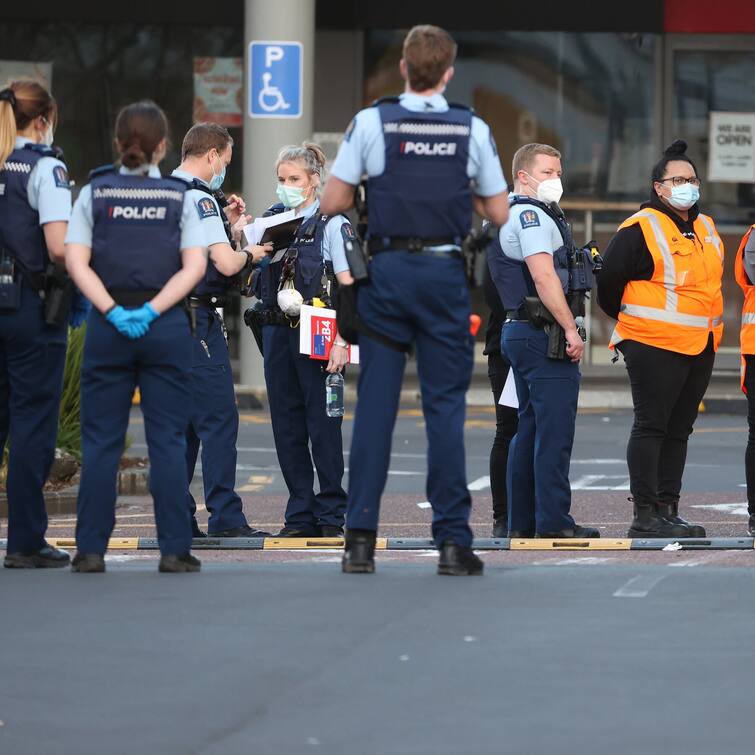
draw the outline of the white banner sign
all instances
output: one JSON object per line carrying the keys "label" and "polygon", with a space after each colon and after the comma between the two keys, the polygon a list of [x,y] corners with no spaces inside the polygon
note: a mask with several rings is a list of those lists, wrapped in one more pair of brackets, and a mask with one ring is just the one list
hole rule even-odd
{"label": "white banner sign", "polygon": [[203,57],[194,59],[194,122],[209,121],[229,127],[240,127],[242,123],[243,83],[243,58],[225,58]]}
{"label": "white banner sign", "polygon": [[710,112],[708,181],[746,183],[755,183],[755,113]]}

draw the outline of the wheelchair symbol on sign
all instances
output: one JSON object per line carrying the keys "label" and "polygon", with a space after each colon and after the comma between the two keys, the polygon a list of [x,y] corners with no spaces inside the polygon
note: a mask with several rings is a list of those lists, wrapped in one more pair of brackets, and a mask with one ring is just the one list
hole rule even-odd
{"label": "wheelchair symbol on sign", "polygon": [[261,109],[267,112],[274,112],[288,109],[292,106],[286,102],[279,88],[275,86],[270,86],[270,82],[272,78],[272,74],[268,72],[262,74],[262,78],[263,86],[258,95],[258,103]]}

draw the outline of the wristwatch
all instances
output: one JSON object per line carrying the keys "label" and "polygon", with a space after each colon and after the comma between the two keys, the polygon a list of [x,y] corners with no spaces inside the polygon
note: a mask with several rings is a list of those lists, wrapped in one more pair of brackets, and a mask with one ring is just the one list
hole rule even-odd
{"label": "wristwatch", "polygon": [[336,339],[333,345],[342,348],[346,348],[348,347],[348,343],[344,340]]}

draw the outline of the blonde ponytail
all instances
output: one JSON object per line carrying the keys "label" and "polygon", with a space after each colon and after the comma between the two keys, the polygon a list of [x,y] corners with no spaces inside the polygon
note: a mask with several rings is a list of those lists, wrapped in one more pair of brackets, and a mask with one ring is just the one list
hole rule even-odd
{"label": "blonde ponytail", "polygon": [[[13,108],[11,96],[6,98],[0,98],[0,170],[4,168],[7,159],[14,149],[17,132],[16,120]],[[1,95],[11,90],[3,90],[0,94]]]}

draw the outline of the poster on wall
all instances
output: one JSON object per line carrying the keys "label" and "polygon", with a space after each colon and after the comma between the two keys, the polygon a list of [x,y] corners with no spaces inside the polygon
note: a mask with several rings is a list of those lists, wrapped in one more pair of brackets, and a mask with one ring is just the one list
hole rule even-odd
{"label": "poster on wall", "polygon": [[242,123],[243,95],[243,58],[196,57],[194,61],[194,107],[193,122],[210,121],[228,127],[240,127]]}
{"label": "poster on wall", "polygon": [[755,113],[720,112],[710,112],[709,133],[709,148],[708,181],[746,183],[755,183]]}
{"label": "poster on wall", "polygon": [[21,79],[32,79],[38,82],[51,92],[52,82],[52,75],[53,63],[47,62],[0,60],[0,89],[4,88],[9,82]]}

